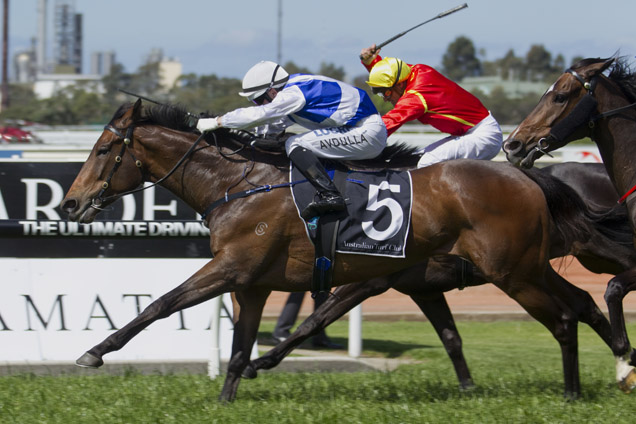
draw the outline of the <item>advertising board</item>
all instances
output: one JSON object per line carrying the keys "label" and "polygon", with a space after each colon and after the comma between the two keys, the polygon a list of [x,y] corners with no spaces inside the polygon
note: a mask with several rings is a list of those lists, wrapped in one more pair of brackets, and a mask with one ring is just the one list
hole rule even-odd
{"label": "advertising board", "polygon": [[[181,283],[212,258],[209,249],[209,232],[192,209],[165,189],[156,187],[125,197],[100,214],[100,221],[87,225],[68,222],[58,207],[81,167],[81,162],[40,162],[0,161],[0,291],[0,363],[51,361],[73,361],[85,351],[130,321],[153,301]],[[210,329],[215,318],[209,301],[154,323],[136,337],[123,349],[108,356],[106,360],[133,361],[156,361],[205,360],[209,358],[212,341]],[[228,294],[223,299],[220,326],[220,358],[229,358],[232,338],[231,302]]]}

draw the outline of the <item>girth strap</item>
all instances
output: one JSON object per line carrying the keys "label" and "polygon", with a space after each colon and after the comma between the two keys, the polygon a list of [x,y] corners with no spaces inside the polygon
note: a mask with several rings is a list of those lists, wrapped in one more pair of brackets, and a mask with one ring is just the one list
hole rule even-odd
{"label": "girth strap", "polygon": [[460,257],[456,257],[455,269],[456,273],[456,280],[458,283],[458,289],[462,290],[465,288],[474,284],[474,267],[472,263],[467,260]]}

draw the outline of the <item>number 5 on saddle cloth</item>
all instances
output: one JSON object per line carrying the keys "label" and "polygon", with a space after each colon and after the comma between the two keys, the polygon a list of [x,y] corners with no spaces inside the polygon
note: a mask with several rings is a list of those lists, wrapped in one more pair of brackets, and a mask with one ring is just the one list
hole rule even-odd
{"label": "number 5 on saddle cloth", "polygon": [[[412,199],[412,185],[410,173],[406,171],[385,170],[375,172],[327,169],[330,176],[346,200],[347,206],[346,211],[316,217],[305,223],[308,236],[316,249],[311,295],[331,289],[335,252],[404,258],[406,238],[410,227]],[[292,166],[290,176],[293,197],[300,217],[300,212],[314,199],[315,189],[308,183],[303,183],[304,177]]]}

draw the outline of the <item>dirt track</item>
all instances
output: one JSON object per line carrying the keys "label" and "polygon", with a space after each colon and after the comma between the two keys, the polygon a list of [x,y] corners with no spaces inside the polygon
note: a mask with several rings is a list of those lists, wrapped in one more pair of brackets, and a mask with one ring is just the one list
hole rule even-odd
{"label": "dirt track", "polygon": [[[506,313],[526,313],[519,305],[493,285],[489,284],[477,287],[470,287],[463,290],[456,290],[446,293],[446,297],[453,313],[460,315]],[[569,281],[590,293],[602,311],[606,312],[607,308],[603,297],[607,283],[613,276],[606,274],[593,274],[582,267],[576,259],[570,257],[553,261],[553,266]],[[421,316],[421,312],[410,298],[394,290],[390,291],[365,301],[362,307],[363,315],[368,318],[375,316]],[[269,298],[264,311],[264,316],[274,318],[278,316],[287,297],[288,293],[274,292]],[[626,313],[636,313],[636,293],[631,293],[625,298],[624,307]],[[313,309],[313,302],[307,294],[301,310],[301,317],[310,314]]]}

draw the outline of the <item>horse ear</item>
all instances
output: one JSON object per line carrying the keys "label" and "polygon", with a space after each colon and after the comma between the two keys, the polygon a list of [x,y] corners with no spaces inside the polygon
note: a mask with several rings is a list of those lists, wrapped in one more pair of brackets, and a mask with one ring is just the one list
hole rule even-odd
{"label": "horse ear", "polygon": [[608,58],[603,65],[601,70],[598,72],[600,73],[604,72],[607,69],[615,62],[616,58]]}
{"label": "horse ear", "polygon": [[141,118],[142,108],[142,100],[140,97],[135,103],[133,106],[132,117],[132,122],[136,122]]}
{"label": "horse ear", "polygon": [[585,69],[583,73],[583,77],[588,80],[595,76],[600,74],[610,67],[614,62],[616,58],[610,58],[603,61],[600,61],[589,66]]}

